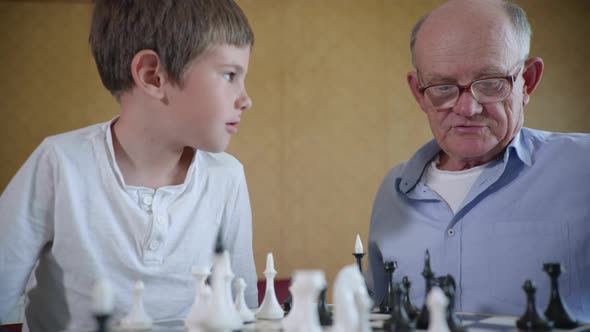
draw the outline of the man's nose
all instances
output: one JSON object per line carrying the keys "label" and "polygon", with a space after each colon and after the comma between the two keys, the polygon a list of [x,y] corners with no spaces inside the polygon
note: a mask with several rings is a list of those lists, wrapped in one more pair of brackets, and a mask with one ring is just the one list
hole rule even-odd
{"label": "man's nose", "polygon": [[463,91],[459,96],[456,104],[453,108],[453,112],[459,115],[467,117],[473,116],[482,112],[483,108],[482,104],[481,104],[475,100],[470,91]]}

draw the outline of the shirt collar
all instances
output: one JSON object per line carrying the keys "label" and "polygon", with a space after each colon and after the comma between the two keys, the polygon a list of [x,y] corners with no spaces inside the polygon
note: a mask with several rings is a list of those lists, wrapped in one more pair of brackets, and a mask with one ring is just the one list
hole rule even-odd
{"label": "shirt collar", "polygon": [[[422,176],[426,166],[441,150],[441,149],[434,139],[433,139],[420,148],[409,161],[407,161],[400,177],[399,190],[405,193],[409,192],[418,182]],[[525,164],[530,167],[534,163],[532,162],[533,146],[527,140],[522,128],[516,135],[506,149],[503,155],[503,162],[507,163],[511,155],[513,154]]]}
{"label": "shirt collar", "polygon": [[[119,118],[119,116],[117,116],[106,123],[105,138],[105,143],[106,143],[109,155],[109,159],[111,160],[111,166],[114,172],[117,179],[123,188],[129,188],[125,181],[116,161],[112,136],[112,127]],[[199,156],[199,150],[195,150],[190,166],[187,172],[185,180],[182,184],[175,186],[168,186],[163,188],[179,188],[183,190],[186,188],[187,184],[191,182],[195,172],[197,171],[197,164]]]}

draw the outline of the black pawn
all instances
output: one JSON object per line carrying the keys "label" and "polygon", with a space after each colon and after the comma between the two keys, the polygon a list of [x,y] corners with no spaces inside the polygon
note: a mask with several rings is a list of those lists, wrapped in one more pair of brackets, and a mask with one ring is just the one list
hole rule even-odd
{"label": "black pawn", "polygon": [[290,292],[289,295],[285,301],[283,302],[282,307],[284,311],[286,314],[289,313],[292,307],[292,296]]}
{"label": "black pawn", "polygon": [[523,286],[525,292],[527,297],[527,307],[525,313],[517,320],[516,325],[519,330],[526,331],[551,331],[553,326],[553,322],[547,321],[543,314],[537,311],[535,303],[535,296],[536,288],[531,280],[526,280]]}
{"label": "black pawn", "polygon": [[398,284],[395,284],[393,288],[393,308],[391,317],[385,321],[383,326],[386,331],[405,332],[415,331],[415,325],[408,315],[403,304],[402,299],[405,295],[405,289]]}
{"label": "black pawn", "polygon": [[447,324],[451,332],[465,332],[466,330],[462,325],[461,320],[456,316],[455,309],[455,302],[456,284],[454,279],[451,275],[447,275],[438,279],[440,288],[441,288],[447,297],[449,301],[447,308]]}
{"label": "black pawn", "polygon": [[397,261],[388,261],[384,263],[384,268],[386,273],[387,285],[387,289],[384,297],[379,307],[379,312],[388,314],[392,312],[393,306],[393,274],[397,267]]}
{"label": "black pawn", "polygon": [[365,253],[353,253],[354,258],[355,257],[357,264],[358,267],[362,275],[363,271],[362,260],[365,255]]}
{"label": "black pawn", "polygon": [[417,308],[411,303],[410,298],[410,293],[411,283],[408,278],[407,276],[404,276],[402,280],[402,286],[403,290],[402,295],[402,303],[409,318],[413,321],[416,319],[419,313]]}
{"label": "black pawn", "polygon": [[324,287],[320,293],[318,303],[318,312],[321,326],[331,326],[332,324],[332,314],[328,308],[326,302],[326,295],[327,287]]}
{"label": "black pawn", "polygon": [[544,271],[549,275],[551,282],[551,286],[550,299],[547,307],[544,313],[547,319],[554,322],[554,327],[562,329],[572,329],[581,325],[573,319],[560,295],[558,287],[558,278],[561,273],[561,265],[558,263],[547,263],[543,265]]}
{"label": "black pawn", "polygon": [[109,332],[107,323],[110,317],[110,315],[106,314],[96,314],[95,317],[97,324],[97,332]]}
{"label": "black pawn", "polygon": [[430,264],[430,257],[429,252],[430,251],[426,250],[425,257],[424,269],[422,275],[425,280],[425,287],[424,302],[421,310],[417,318],[416,323],[416,327],[419,329],[424,329],[424,330],[428,329],[429,319],[429,314],[428,309],[426,303],[426,299],[428,294],[433,286],[434,274],[431,269]]}

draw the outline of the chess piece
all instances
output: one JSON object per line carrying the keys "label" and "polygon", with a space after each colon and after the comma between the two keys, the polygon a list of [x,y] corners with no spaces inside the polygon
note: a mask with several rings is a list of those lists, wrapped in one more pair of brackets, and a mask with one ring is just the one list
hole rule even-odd
{"label": "chess piece", "polygon": [[356,264],[350,264],[341,269],[336,276],[334,283],[333,293],[334,313],[334,319],[331,332],[364,332],[371,331],[369,319],[372,302],[366,291],[365,281]]}
{"label": "chess piece", "polygon": [[554,327],[562,329],[572,329],[580,326],[580,323],[574,320],[560,294],[558,286],[558,278],[561,273],[561,265],[558,263],[547,263],[543,265],[544,271],[549,275],[551,282],[551,287],[549,303],[544,313],[547,319],[554,322]]}
{"label": "chess piece", "polygon": [[135,286],[134,295],[134,302],[133,306],[128,315],[123,318],[121,322],[121,328],[124,330],[142,330],[151,329],[152,325],[152,320],[147,314],[144,309],[143,300],[144,285],[142,281],[137,281]]}
{"label": "chess piece", "polygon": [[438,278],[438,282],[439,286],[446,296],[447,296],[448,302],[446,318],[448,327],[451,332],[465,332],[466,330],[462,325],[461,320],[457,316],[455,312],[455,298],[456,284],[453,277],[450,275],[449,275]]}
{"label": "chess piece", "polygon": [[431,287],[431,289],[427,296],[426,301],[429,312],[429,317],[428,332],[450,332],[447,322],[446,315],[447,317],[447,307],[449,302],[447,297],[441,289],[437,287]]}
{"label": "chess piece", "polygon": [[332,324],[332,314],[328,308],[326,302],[326,297],[327,287],[324,287],[321,291],[319,296],[318,303],[318,313],[320,321],[320,325],[323,326],[331,326]]}
{"label": "chess piece", "polygon": [[114,304],[113,293],[112,287],[109,282],[105,279],[101,279],[96,282],[93,289],[93,313],[97,322],[97,332],[108,332],[108,321],[112,313]]}
{"label": "chess piece", "polygon": [[272,320],[276,320],[280,319],[284,317],[284,312],[279,303],[276,296],[274,285],[274,279],[277,273],[274,267],[274,262],[272,253],[269,253],[267,256],[266,268],[264,272],[266,279],[266,288],[264,297],[261,305],[256,314],[256,318],[261,319]]}
{"label": "chess piece", "polygon": [[357,234],[354,251],[353,255],[355,258],[359,269],[361,273],[363,272],[362,261],[363,258],[365,254],[364,251],[363,247],[359,234]]}
{"label": "chess piece", "polygon": [[425,298],[424,303],[420,312],[416,320],[416,329],[427,329],[429,321],[429,314],[426,300],[429,293],[433,285],[434,275],[431,269],[430,262],[430,257],[429,250],[426,250],[424,268],[422,274],[425,280]]}
{"label": "chess piece", "polygon": [[405,288],[396,283],[393,288],[393,307],[392,314],[390,318],[384,322],[384,329],[389,331],[404,332],[410,332],[415,330],[415,325],[407,313],[406,308],[402,300],[405,295]]}
{"label": "chess piece", "polygon": [[202,322],[201,326],[204,330],[223,331],[230,331],[239,330],[243,327],[243,322],[232,300],[231,288],[231,284],[234,277],[231,267],[229,254],[224,248],[221,235],[222,231],[220,227],[215,247],[215,252],[213,258],[213,271],[211,277],[211,294],[205,317]]}
{"label": "chess piece", "polygon": [[390,262],[392,261],[388,261],[384,263],[384,267],[386,274],[387,283],[387,287],[385,295],[379,307],[379,312],[388,314],[392,312],[393,306],[393,298],[392,300],[393,292],[393,274],[398,266],[396,261]]}
{"label": "chess piece", "polygon": [[370,320],[371,310],[373,306],[373,302],[368,294],[366,290],[366,286],[363,279],[362,283],[359,283],[358,287],[354,294],[354,301],[356,310],[358,314],[358,323],[357,332],[371,332],[372,330],[371,324]]}
{"label": "chess piece", "polygon": [[526,331],[550,331],[553,326],[553,322],[547,321],[543,314],[542,314],[537,310],[535,302],[535,296],[536,288],[531,280],[526,280],[523,286],[525,292],[527,297],[527,307],[525,313],[516,321],[516,325],[519,330]]}
{"label": "chess piece", "polygon": [[185,326],[190,329],[200,326],[204,318],[204,314],[207,310],[208,302],[210,300],[211,290],[210,286],[205,283],[210,274],[210,269],[203,267],[193,267],[192,272],[195,279],[195,298],[188,314],[185,320]]}
{"label": "chess piece", "polygon": [[290,312],[282,321],[282,327],[285,332],[321,332],[322,330],[319,320],[317,307],[314,302],[318,299],[321,289],[326,286],[326,280],[323,272],[318,270],[300,270],[294,272],[293,283],[291,290],[293,297],[293,306]]}
{"label": "chess piece", "polygon": [[283,302],[282,307],[285,313],[285,314],[289,313],[292,307],[292,296],[290,292],[290,287],[289,289],[289,295],[285,301]]}
{"label": "chess piece", "polygon": [[245,301],[245,297],[244,292],[245,292],[246,284],[243,278],[239,278],[235,281],[236,293],[235,306],[238,311],[243,322],[246,323],[254,322],[255,318],[254,314],[248,307]]}
{"label": "chess piece", "polygon": [[403,276],[402,282],[401,286],[403,290],[402,295],[402,302],[405,308],[405,310],[410,320],[413,321],[417,318],[418,314],[419,313],[417,308],[411,303],[410,298],[410,293],[411,283],[408,278],[407,276]]}

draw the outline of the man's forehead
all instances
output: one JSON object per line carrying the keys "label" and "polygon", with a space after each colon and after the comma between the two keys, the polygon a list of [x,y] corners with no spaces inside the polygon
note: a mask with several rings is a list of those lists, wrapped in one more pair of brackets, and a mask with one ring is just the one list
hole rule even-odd
{"label": "man's forehead", "polygon": [[415,63],[423,78],[430,77],[438,79],[454,78],[458,80],[475,79],[480,77],[505,75],[508,70],[518,62],[520,54],[520,48],[513,28],[507,16],[501,14],[497,20],[480,13],[482,17],[474,17],[456,18],[450,21],[441,20],[444,16],[428,18],[418,34],[414,49],[414,57]]}

